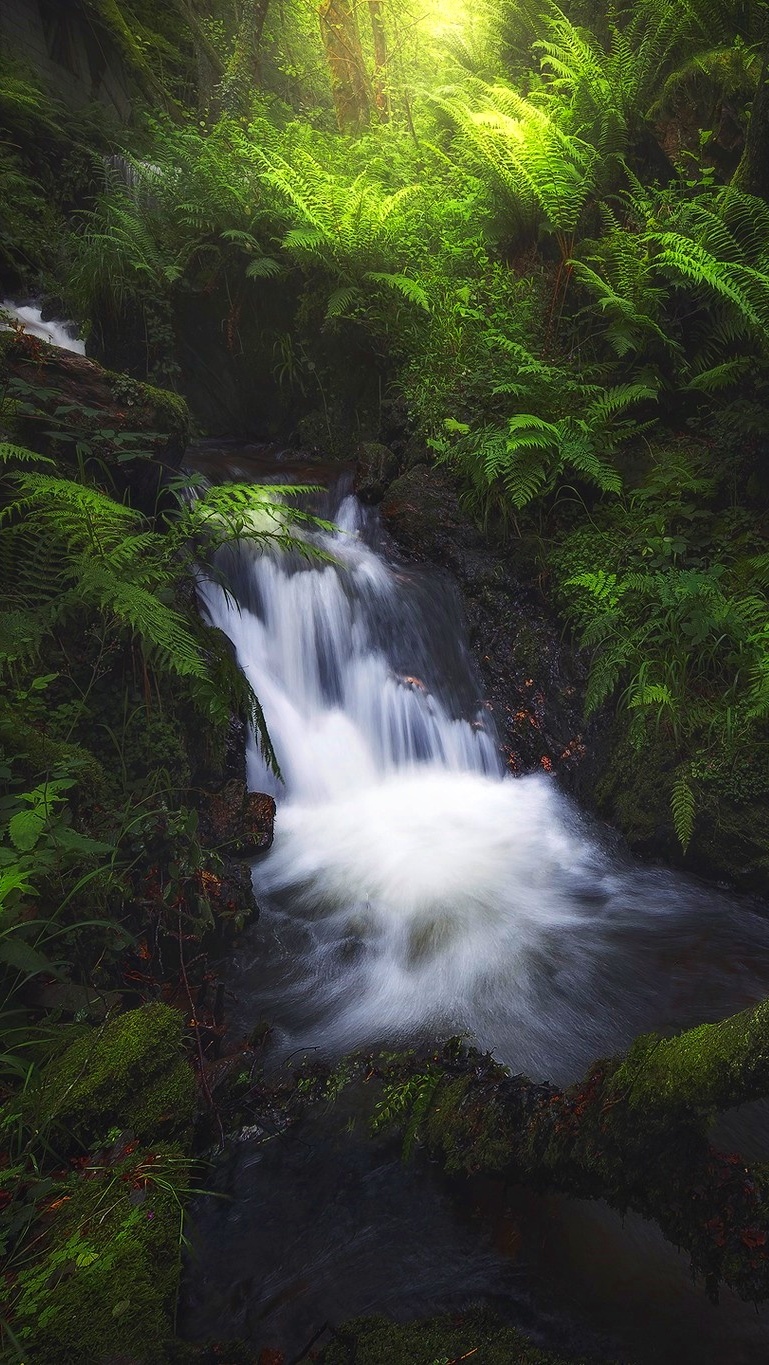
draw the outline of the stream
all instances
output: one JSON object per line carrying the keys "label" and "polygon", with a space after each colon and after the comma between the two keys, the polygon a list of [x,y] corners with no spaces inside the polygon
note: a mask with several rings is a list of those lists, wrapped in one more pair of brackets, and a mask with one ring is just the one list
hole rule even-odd
{"label": "stream", "polygon": [[[241,940],[229,969],[229,1013],[236,1036],[269,1019],[273,1064],[310,1049],[332,1059],[360,1047],[398,1046],[461,1033],[517,1071],[558,1083],[575,1080],[595,1058],[622,1050],[639,1032],[670,1032],[732,1013],[769,994],[769,927],[763,909],[678,874],[633,862],[543,774],[512,778],[502,768],[494,726],[464,640],[459,595],[443,574],[401,562],[372,511],[359,504],[342,478],[320,509],[339,529],[309,538],[335,562],[268,554],[244,542],[222,558],[231,592],[207,583],[204,596],[211,622],[227,632],[262,704],[284,779],[269,774],[253,740],[247,757],[250,789],[273,791],[279,803],[273,848],[253,868],[261,917]],[[603,1205],[504,1190],[490,1180],[458,1188],[423,1161],[404,1169],[391,1145],[341,1129],[338,1113],[316,1116],[271,1143],[262,1134],[230,1145],[216,1172],[215,1189],[230,1198],[202,1201],[195,1218],[198,1254],[188,1274],[187,1331],[194,1336],[236,1336],[296,1354],[325,1323],[380,1310],[404,1320],[486,1297],[545,1347],[596,1351],[629,1362],[769,1362],[769,1317],[725,1294],[717,1308],[691,1282],[686,1262],[642,1219],[621,1218]],[[769,1154],[765,1108],[752,1105],[747,1113],[722,1119],[722,1142],[749,1155]]]}

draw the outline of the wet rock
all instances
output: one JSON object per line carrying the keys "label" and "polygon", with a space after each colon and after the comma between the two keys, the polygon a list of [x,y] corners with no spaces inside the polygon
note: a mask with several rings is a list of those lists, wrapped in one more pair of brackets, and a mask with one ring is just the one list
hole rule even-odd
{"label": "wet rock", "polygon": [[325,1345],[319,1358],[324,1365],[342,1365],[353,1359],[357,1365],[392,1365],[408,1361],[410,1365],[436,1365],[437,1361],[457,1362],[472,1358],[487,1365],[568,1365],[569,1361],[579,1364],[576,1356],[546,1352],[483,1304],[467,1310],[421,1321],[400,1323],[383,1316],[361,1318],[347,1322],[334,1329],[332,1340]]}
{"label": "wet rock", "polygon": [[265,793],[249,792],[245,782],[235,778],[227,782],[216,792],[211,794],[203,804],[200,811],[202,833],[206,842],[239,858],[248,858],[268,849],[272,843],[275,812],[275,800]]}
{"label": "wet rock", "polygon": [[398,471],[398,458],[390,448],[378,442],[365,442],[360,445],[356,465],[354,488],[356,495],[365,503],[375,503],[381,501],[388,487],[394,479]]}
{"label": "wet rock", "polygon": [[107,467],[118,492],[129,491],[132,503],[144,512],[154,512],[164,470],[179,468],[189,440],[191,422],[186,402],[179,396],[106,369],[90,358],[61,349],[27,333],[8,332],[0,335],[0,378],[20,405],[16,420],[22,444],[27,436],[34,448],[73,462],[77,446],[88,461]]}
{"label": "wet rock", "polygon": [[570,785],[587,752],[582,719],[584,672],[577,657],[563,644],[561,626],[547,608],[537,582],[512,536],[505,544],[491,544],[462,508],[454,480],[446,470],[419,464],[397,479],[388,489],[382,505],[382,515],[389,532],[411,558],[448,569],[456,579],[463,599],[471,648],[480,671],[488,707],[495,720],[507,766],[515,774],[535,771],[554,772]]}
{"label": "wet rock", "polygon": [[447,471],[419,463],[394,481],[387,490],[382,506],[382,515],[391,534],[413,559],[444,565],[457,572],[461,565],[464,549],[479,548],[482,543],[480,535],[460,508],[456,486]]}

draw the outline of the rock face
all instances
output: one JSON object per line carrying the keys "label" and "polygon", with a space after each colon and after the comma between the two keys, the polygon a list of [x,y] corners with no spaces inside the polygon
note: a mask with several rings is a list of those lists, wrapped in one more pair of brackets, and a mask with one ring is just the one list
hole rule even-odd
{"label": "rock face", "polygon": [[78,448],[86,459],[107,467],[118,494],[129,489],[132,505],[149,514],[155,510],[162,471],[179,469],[189,440],[191,422],[185,401],[178,396],[105,369],[93,360],[49,344],[23,331],[0,334],[0,378],[19,407],[14,419],[22,442],[28,437],[36,450],[45,446],[64,461],[73,461]]}
{"label": "rock face", "polygon": [[640,755],[629,741],[627,720],[606,705],[586,729],[583,719],[585,669],[576,650],[564,640],[562,627],[548,608],[531,566],[512,538],[507,545],[490,545],[461,507],[454,482],[446,470],[422,464],[414,466],[389,486],[380,509],[389,532],[410,558],[444,567],[455,577],[463,597],[471,645],[496,722],[509,771],[521,773],[539,770],[556,773],[565,788],[589,809],[620,830],[633,852],[712,878],[725,878],[739,888],[766,894],[769,879],[769,799],[763,750],[757,751],[752,771],[735,772],[731,791],[702,783],[694,835],[685,856],[676,837],[669,810],[678,757],[663,735]]}
{"label": "rock face", "polygon": [[570,785],[585,751],[581,722],[583,675],[576,660],[563,648],[557,624],[547,613],[535,584],[517,567],[511,547],[491,547],[460,506],[456,486],[447,471],[424,464],[415,466],[389,486],[382,504],[382,516],[391,535],[410,557],[447,568],[456,579],[463,595],[471,647],[480,669],[486,694],[497,725],[508,768],[517,774],[538,770],[557,773]]}
{"label": "rock face", "polygon": [[273,798],[267,794],[248,791],[245,783],[239,779],[231,779],[218,791],[210,795],[200,813],[202,833],[206,842],[237,858],[249,858],[269,848],[273,839],[273,829],[276,806]]}
{"label": "rock face", "polygon": [[357,458],[354,488],[356,494],[364,503],[375,503],[381,501],[386,491],[398,472],[398,458],[390,448],[378,442],[365,442],[360,445]]}

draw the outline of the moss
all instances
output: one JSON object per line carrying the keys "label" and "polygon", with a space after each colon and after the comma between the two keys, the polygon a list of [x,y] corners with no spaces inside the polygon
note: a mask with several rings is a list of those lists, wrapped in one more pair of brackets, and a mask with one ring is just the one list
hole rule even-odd
{"label": "moss", "polygon": [[514,1143],[506,1114],[499,1106],[486,1102],[487,1097],[483,1090],[473,1089],[470,1075],[441,1081],[434,1092],[429,1110],[420,1124],[420,1132],[429,1147],[443,1150],[446,1170],[472,1173],[485,1170],[497,1171],[505,1169],[511,1159]]}
{"label": "moss", "polygon": [[476,1309],[461,1315],[457,1314],[404,1324],[395,1323],[384,1317],[363,1318],[352,1321],[335,1330],[335,1341],[325,1348],[320,1357],[322,1365],[411,1365],[443,1365],[469,1356],[476,1365],[560,1365],[564,1360],[540,1349],[511,1327],[504,1325],[490,1312]]}
{"label": "moss", "polygon": [[600,813],[618,825],[632,847],[639,851],[663,850],[671,854],[677,848],[670,807],[670,801],[678,756],[663,736],[648,735],[642,751],[631,742],[629,722],[623,718],[615,722],[609,733],[606,756],[594,788],[594,798]]}
{"label": "moss", "polygon": [[717,1022],[704,1024],[671,1038],[646,1035],[636,1039],[623,1062],[619,1064],[612,1078],[610,1091],[624,1099],[632,1123],[638,1110],[650,1111],[658,1123],[657,1111],[662,1108],[674,1115],[682,1110],[705,1117],[743,1101],[746,1095],[762,1093],[769,1078],[769,1044],[766,1025],[769,1018],[769,1002]]}
{"label": "moss", "polygon": [[174,436],[176,436],[186,444],[190,438],[192,419],[186,400],[180,394],[145,383],[138,384],[143,400],[147,406],[154,408],[162,422]]}
{"label": "moss", "polygon": [[19,711],[6,705],[0,715],[0,749],[10,754],[18,755],[33,778],[50,772],[56,767],[65,767],[77,776],[80,802],[86,805],[104,801],[109,785],[106,771],[98,759],[81,745],[64,741],[43,731],[23,718]]}
{"label": "moss", "polygon": [[189,1162],[176,1146],[158,1146],[149,1151],[122,1147],[69,1178],[44,1237],[44,1250],[31,1267],[21,1273],[9,1306],[17,1338],[36,1365],[99,1365],[107,1356],[121,1355],[143,1365],[161,1365],[166,1359],[166,1345],[173,1331],[171,1314],[178,1286],[181,1200],[186,1190]]}
{"label": "moss", "polygon": [[[189,442],[192,429],[192,418],[186,401],[182,395],[146,382],[137,380],[118,371],[105,369],[103,372],[116,405],[130,409],[145,420],[147,425],[168,438],[168,444],[184,449]],[[142,426],[144,421],[136,424]]]}
{"label": "moss", "polygon": [[140,1141],[171,1136],[186,1137],[191,1129],[195,1094],[194,1075],[182,1052],[183,1016],[163,1004],[150,1004],[124,1014],[100,1028],[86,1031],[46,1068],[40,1087],[31,1096],[25,1117],[39,1126],[49,1121],[78,1145],[86,1148],[101,1140],[110,1128],[130,1129]]}
{"label": "moss", "polygon": [[7,354],[13,345],[15,340],[15,334],[10,330],[0,330],[0,371]]}
{"label": "moss", "polygon": [[769,883],[769,795],[767,788],[769,765],[769,742],[758,742],[750,753],[718,754],[714,749],[696,754],[691,772],[696,803],[694,832],[685,861],[674,830],[671,812],[672,787],[680,758],[672,742],[661,733],[648,732],[642,749],[632,744],[629,719],[619,717],[611,727],[598,762],[599,773],[587,788],[600,813],[619,828],[634,851],[659,857],[707,876],[726,877],[744,889],[764,891]]}
{"label": "moss", "polygon": [[[700,789],[702,804],[697,811],[691,853],[699,869],[708,874],[728,878],[742,888],[765,892],[769,883],[769,801],[764,796],[746,800],[732,800],[728,795],[706,790]],[[762,755],[764,762],[769,761],[769,756]]]}

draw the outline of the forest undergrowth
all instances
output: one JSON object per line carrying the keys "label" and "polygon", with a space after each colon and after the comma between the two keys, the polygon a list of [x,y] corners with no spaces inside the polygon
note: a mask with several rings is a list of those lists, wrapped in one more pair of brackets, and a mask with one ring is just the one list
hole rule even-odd
{"label": "forest undergrowth", "polygon": [[[67,1204],[63,1265],[90,1271],[95,1300],[113,1270],[73,1160],[93,1160],[88,1178],[106,1201],[112,1181],[161,1200],[158,1217],[173,1242],[179,1189],[189,1180],[189,1139],[171,1124],[150,1152],[94,1105],[92,1130],[73,1134],[57,1107],[40,1123],[39,1095],[81,1037],[111,1048],[110,1001],[134,972],[129,1004],[161,999],[160,962],[177,990],[212,921],[225,870],[198,828],[198,790],[215,775],[233,714],[257,726],[270,753],[259,709],[220,636],[200,625],[194,585],[219,543],[248,535],[296,545],[297,515],[261,491],[230,484],[189,500],[181,479],[158,464],[158,437],[188,434],[187,401],[197,430],[281,438],[343,459],[372,439],[392,445],[402,468],[438,462],[458,481],[466,512],[544,597],[589,665],[585,716],[611,733],[611,754],[626,774],[653,772],[660,825],[683,856],[734,814],[766,832],[755,884],[769,867],[769,552],[767,537],[769,266],[765,10],[758,0],[546,5],[542,0],[412,8],[411,3],[291,5],[83,0],[82,12],[123,64],[134,92],[131,122],[60,104],[19,55],[4,55],[0,69],[0,283],[7,297],[34,297],[80,324],[92,354],[111,368],[117,423],[35,379],[33,347],[22,379],[6,360],[23,343],[11,329],[0,334],[0,733],[4,795],[0,804],[0,977],[3,993],[1,1217],[8,1349],[22,1359],[49,1277],[28,1246]],[[143,1223],[140,1253],[150,1337],[166,1319],[169,1285],[155,1293]],[[182,1095],[180,1035],[158,1016],[168,1083]],[[111,1231],[114,1260],[143,1200],[126,1203]],[[57,1362],[55,1306],[40,1358]],[[140,1036],[127,1068],[148,1049]]]}

